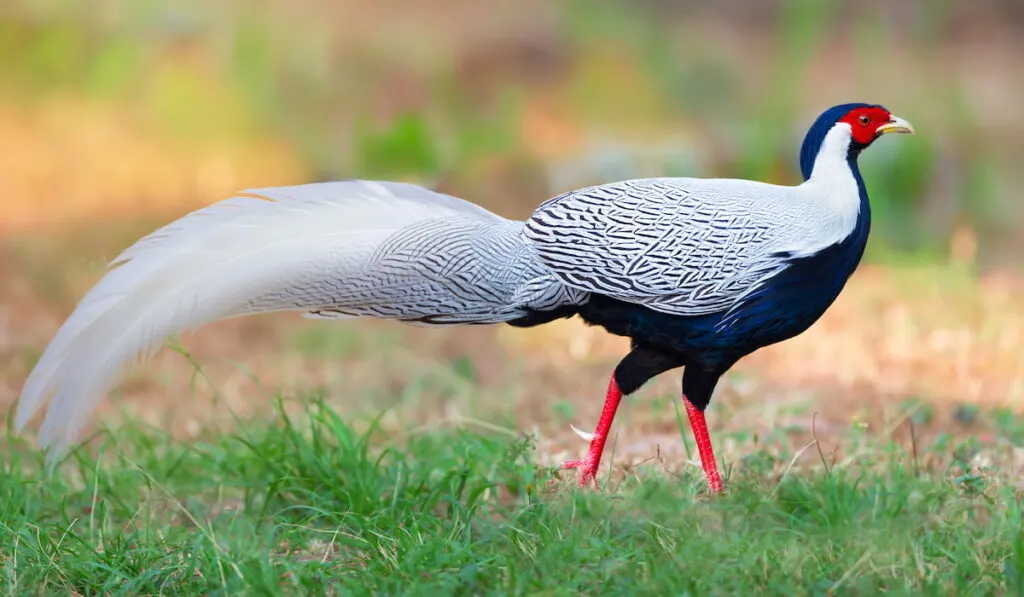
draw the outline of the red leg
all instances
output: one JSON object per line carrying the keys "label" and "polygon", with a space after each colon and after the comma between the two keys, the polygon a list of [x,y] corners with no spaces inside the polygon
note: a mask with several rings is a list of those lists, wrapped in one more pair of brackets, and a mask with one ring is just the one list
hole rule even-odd
{"label": "red leg", "polygon": [[707,428],[705,417],[703,411],[698,410],[684,395],[683,398],[702,464],[705,473],[712,493],[718,493],[722,491],[723,487],[722,481],[718,471],[711,441]]}
{"label": "red leg", "polygon": [[587,454],[583,459],[567,461],[561,465],[561,469],[579,469],[578,481],[580,486],[591,484],[597,486],[596,477],[605,444],[622,395],[613,376],[609,385],[602,413],[590,443]]}

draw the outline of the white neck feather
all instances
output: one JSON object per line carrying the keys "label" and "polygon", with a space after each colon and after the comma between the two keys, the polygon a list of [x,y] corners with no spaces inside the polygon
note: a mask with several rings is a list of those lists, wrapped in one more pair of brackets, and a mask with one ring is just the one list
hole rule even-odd
{"label": "white neck feather", "polygon": [[850,125],[838,122],[825,136],[814,164],[810,178],[804,184],[813,194],[816,200],[825,202],[830,222],[827,228],[841,240],[851,234],[855,228],[860,209],[860,197],[858,185],[847,160],[852,134]]}

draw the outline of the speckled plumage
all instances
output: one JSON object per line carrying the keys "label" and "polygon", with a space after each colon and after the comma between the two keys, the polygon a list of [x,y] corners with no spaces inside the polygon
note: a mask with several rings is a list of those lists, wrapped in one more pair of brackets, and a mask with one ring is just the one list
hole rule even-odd
{"label": "speckled plumage", "polygon": [[499,323],[520,317],[533,310],[544,311],[560,305],[581,302],[583,293],[561,284],[535,259],[522,239],[523,223],[497,219],[485,220],[456,216],[427,219],[398,230],[362,259],[357,267],[327,273],[302,285],[289,287],[255,299],[248,305],[251,310],[258,312],[283,306],[299,309],[310,308],[310,316],[320,318],[355,317],[377,317],[428,325],[449,325]]}
{"label": "speckled plumage", "polygon": [[645,306],[664,313],[692,316],[728,310],[746,293],[785,266],[788,254],[821,231],[820,222],[828,218],[828,204],[798,189],[745,181],[686,179],[644,179],[599,186],[568,193],[543,204],[527,222],[525,232],[541,262],[568,286]]}
{"label": "speckled plumage", "polygon": [[48,398],[50,402],[39,438],[55,457],[70,445],[124,363],[149,356],[166,336],[216,320],[248,314],[293,310],[318,318],[379,317],[423,325],[491,324],[534,326],[573,315],[633,340],[633,351],[619,364],[614,379],[627,395],[661,371],[685,365],[684,392],[702,412],[720,375],[738,359],[763,346],[799,334],[824,313],[861,259],[870,226],[870,210],[855,159],[862,145],[852,142],[852,125],[837,121],[854,103],[826,111],[807,134],[801,153],[802,185],[786,186],[731,179],[660,178],[624,181],[572,191],[546,201],[524,222],[507,220],[469,202],[409,184],[368,181],[347,181],[251,190],[187,215],[140,240],[121,254],[61,327],[25,383],[14,422],[20,430]]}

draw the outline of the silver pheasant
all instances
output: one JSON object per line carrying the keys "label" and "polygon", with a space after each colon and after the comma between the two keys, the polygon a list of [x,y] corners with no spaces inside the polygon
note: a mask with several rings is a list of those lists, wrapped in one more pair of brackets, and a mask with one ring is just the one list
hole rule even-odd
{"label": "silver pheasant", "polygon": [[[664,178],[631,180],[572,191],[544,202],[526,222],[507,220],[471,203],[410,184],[358,180],[250,190],[187,215],[139,240],[114,260],[105,276],[86,294],[48,346],[24,385],[14,422],[20,431],[49,397],[50,403],[38,437],[53,457],[69,448],[124,363],[148,357],[168,335],[233,316],[289,310],[320,318],[378,317],[425,325],[489,324],[533,325],[575,314],[634,340],[635,376],[618,370],[611,386],[628,394],[659,370],[682,365],[718,375],[743,353],[801,331],[820,315],[831,299],[790,313],[773,307],[771,292],[813,292],[796,284],[811,277],[810,263],[841,273],[821,296],[837,293],[863,251],[860,231],[866,220],[866,199],[852,155],[865,145],[859,125],[868,114],[876,121],[868,143],[883,132],[909,132],[910,126],[878,106],[852,104],[824,113],[804,143],[805,182],[794,187],[730,179]],[[596,472],[604,436],[595,440],[581,478]]]}

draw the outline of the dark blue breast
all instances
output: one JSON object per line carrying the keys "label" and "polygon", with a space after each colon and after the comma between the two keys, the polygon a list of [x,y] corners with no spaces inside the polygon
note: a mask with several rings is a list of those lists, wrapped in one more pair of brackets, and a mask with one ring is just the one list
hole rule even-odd
{"label": "dark blue breast", "polygon": [[[858,148],[853,147],[847,160],[860,191],[860,211],[854,231],[843,241],[809,257],[792,260],[788,268],[770,280],[757,292],[749,296],[730,313],[718,313],[694,317],[675,316],[654,311],[642,306],[596,295],[578,312],[586,321],[607,328],[611,333],[631,337],[641,343],[678,354],[686,363],[697,363],[709,369],[724,371],[741,358],[760,348],[798,335],[816,322],[835,300],[861,260],[870,230],[870,207],[863,181],[856,163]],[[811,173],[806,157],[801,156],[805,178]]]}

